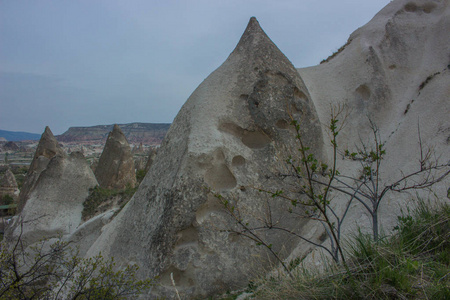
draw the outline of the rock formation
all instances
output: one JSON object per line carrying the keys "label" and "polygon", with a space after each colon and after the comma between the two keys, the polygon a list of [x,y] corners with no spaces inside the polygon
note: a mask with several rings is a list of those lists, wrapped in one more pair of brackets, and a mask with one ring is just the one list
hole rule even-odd
{"label": "rock formation", "polygon": [[[298,69],[308,88],[321,121],[326,123],[330,104],[346,103],[350,109],[346,127],[339,135],[339,140],[343,148],[353,148],[361,142],[370,142],[370,129],[368,117],[377,125],[387,152],[383,164],[383,181],[388,183],[391,178],[398,178],[401,174],[417,167],[420,154],[418,130],[420,129],[422,144],[433,148],[440,157],[440,163],[449,162],[450,128],[449,118],[450,112],[449,100],[450,90],[450,59],[448,50],[450,46],[450,10],[449,1],[414,1],[398,0],[391,2],[384,8],[367,24],[351,34],[343,50],[328,61],[317,66]],[[397,194],[395,199],[390,200],[380,207],[383,225],[386,230],[392,228],[400,211],[402,195]],[[370,225],[368,218],[358,210],[351,210],[347,224],[354,223],[352,219],[358,220],[360,226]],[[341,161],[341,172],[351,172],[353,167],[349,161]],[[434,187],[436,193],[447,186],[448,182]],[[410,200],[413,196],[405,194]]]}
{"label": "rock formation", "polygon": [[39,177],[29,195],[29,197],[19,216],[15,219],[15,223],[11,226],[9,235],[18,236],[20,229],[20,223],[23,222],[23,232],[22,239],[30,244],[46,237],[46,238],[69,234],[75,231],[81,220],[81,213],[83,208],[83,204],[89,193],[89,189],[96,186],[97,182],[83,155],[78,152],[74,152],[69,155],[55,155],[49,161],[45,169],[40,173]]}
{"label": "rock formation", "polygon": [[44,132],[41,137],[34,156],[27,174],[25,181],[23,185],[19,196],[18,211],[20,212],[23,208],[38,179],[40,174],[47,166],[51,158],[57,155],[64,157],[66,155],[63,150],[59,145],[53,134],[47,125]]}
{"label": "rock formation", "polygon": [[[72,233],[70,239],[78,242],[82,255],[91,256],[100,252],[107,257],[114,257],[119,267],[133,262],[140,266],[139,276],[143,278],[159,277],[159,283],[144,298],[175,298],[174,280],[178,291],[186,298],[203,298],[219,292],[244,287],[252,276],[268,270],[276,263],[264,247],[258,247],[253,241],[232,233],[236,223],[210,191],[220,193],[252,226],[270,210],[273,221],[282,228],[298,228],[313,241],[327,243],[321,236],[323,230],[318,222],[301,220],[285,213],[290,204],[275,198],[267,199],[253,187],[262,187],[268,190],[288,190],[289,178],[282,177],[284,159],[298,149],[290,123],[291,117],[299,120],[304,143],[314,150],[316,156],[326,160],[330,158],[329,142],[319,123],[329,123],[329,105],[346,102],[350,109],[346,127],[339,133],[339,143],[343,149],[353,147],[366,139],[371,130],[367,117],[379,126],[381,139],[388,149],[381,178],[382,182],[388,182],[403,171],[411,170],[420,155],[418,127],[423,145],[432,145],[443,161],[448,162],[450,141],[449,96],[450,72],[448,50],[450,46],[450,8],[449,1],[393,0],[366,25],[354,32],[343,49],[321,65],[297,70],[264,33],[256,20],[252,17],[240,41],[226,61],[195,90],[176,117],[155,158],[148,173],[133,198],[117,215],[112,211],[105,212],[80,225],[82,198],[87,196],[87,189],[95,184],[91,171],[81,156],[58,154],[51,159],[43,154],[35,156],[32,169],[45,169],[33,183],[29,199],[21,215],[29,219],[44,214],[45,227],[29,227],[30,238],[49,233]],[[118,126],[113,127],[96,171],[101,186],[111,187],[113,181],[126,185],[128,179],[134,178],[134,171],[126,174],[121,170],[126,160],[127,170],[135,169],[128,144]],[[311,246],[281,232],[267,231],[263,235],[282,259],[292,255],[303,257],[309,253]],[[380,218],[385,230],[390,230],[404,202],[400,194],[382,203]],[[370,219],[356,203],[350,208],[343,233],[353,226],[366,226]],[[338,158],[338,169],[345,174],[357,172],[354,161]],[[436,194],[446,196],[450,178],[433,188]],[[336,196],[338,212],[341,199]]]}
{"label": "rock formation", "polygon": [[133,155],[138,154],[144,154],[144,151],[142,141],[139,145],[135,145],[133,148],[132,153]]}
{"label": "rock formation", "polygon": [[4,144],[2,148],[4,152],[8,152],[8,151],[12,152],[17,151],[21,148],[14,142],[10,141]]}
{"label": "rock formation", "polygon": [[[141,266],[141,276],[147,277],[160,276],[161,285],[153,290],[154,295],[173,297],[174,291],[170,277],[172,273],[178,288],[185,296],[205,296],[224,289],[242,286],[253,272],[268,267],[271,263],[264,250],[248,239],[219,230],[230,227],[232,223],[219,201],[207,192],[208,187],[225,195],[239,194],[240,207],[246,214],[258,216],[264,213],[266,200],[255,190],[242,188],[264,182],[267,188],[281,184],[277,179],[271,177],[279,168],[280,149],[295,149],[295,143],[286,137],[294,135],[288,125],[290,121],[287,107],[293,116],[300,119],[307,143],[315,148],[320,156],[322,145],[322,134],[316,113],[305,85],[293,66],[261,29],[256,19],[252,18],[240,41],[228,59],[197,88],[182,108],[171,127],[149,172],[134,197],[116,218],[108,225],[89,251],[91,255],[99,251],[123,264],[132,260]],[[275,233],[270,236],[277,251],[284,250],[287,254],[297,244],[284,235]],[[286,226],[301,226],[302,222],[290,217],[279,220]],[[274,207],[274,213],[279,216],[283,206]]]}
{"label": "rock formation", "polygon": [[115,189],[123,189],[129,186],[134,187],[136,184],[136,178],[134,166],[134,162],[130,147],[127,140],[118,125],[114,125],[113,129],[108,136],[104,149],[95,170],[95,175],[101,187]]}
{"label": "rock formation", "polygon": [[8,168],[6,172],[2,178],[0,180],[0,200],[4,195],[9,195],[14,198],[17,198],[19,192],[17,183],[14,175],[10,169]]}
{"label": "rock formation", "polygon": [[[132,261],[142,265],[141,276],[148,277],[159,275],[161,286],[152,290],[152,296],[173,297],[172,276],[183,296],[206,296],[218,291],[241,286],[253,272],[269,263],[263,251],[247,240],[222,230],[233,228],[222,207],[206,190],[210,188],[229,198],[240,200],[235,207],[248,216],[261,216],[267,206],[263,197],[248,187],[262,185],[268,189],[285,186],[274,177],[287,153],[295,153],[287,112],[301,120],[305,143],[326,159],[330,149],[323,147],[328,138],[321,131],[319,121],[329,123],[330,104],[346,103],[350,109],[346,127],[338,137],[343,149],[353,147],[366,139],[371,130],[368,118],[379,126],[381,138],[389,152],[383,163],[387,165],[381,177],[384,183],[405,171],[412,170],[420,154],[417,128],[420,127],[422,142],[434,146],[444,162],[448,161],[450,137],[448,90],[449,76],[450,8],[447,1],[411,1],[398,0],[390,3],[366,25],[351,35],[343,50],[319,66],[296,70],[263,32],[255,19],[251,20],[239,43],[229,58],[200,85],[187,101],[173,123],[150,170],[133,199],[113,221],[107,225],[87,254],[92,255],[99,251],[115,258],[123,264]],[[284,227],[297,226],[312,238],[321,234],[318,223],[296,223],[282,212],[282,203],[271,206],[273,214]],[[383,228],[389,229],[399,213],[401,196],[395,195],[395,199],[386,199],[380,212]],[[345,231],[356,224],[367,227],[368,218],[355,203],[350,210]],[[296,245],[288,238],[278,233],[274,237],[267,233],[277,251],[283,249],[287,256]],[[339,169],[350,174],[358,169],[351,162],[338,159]],[[301,242],[294,251],[300,257],[308,251],[309,244]],[[446,193],[449,179],[435,187],[437,193]]]}
{"label": "rock formation", "polygon": [[146,162],[145,167],[146,172],[148,172],[154,161],[158,152],[158,148],[151,148],[148,153],[148,157]]}

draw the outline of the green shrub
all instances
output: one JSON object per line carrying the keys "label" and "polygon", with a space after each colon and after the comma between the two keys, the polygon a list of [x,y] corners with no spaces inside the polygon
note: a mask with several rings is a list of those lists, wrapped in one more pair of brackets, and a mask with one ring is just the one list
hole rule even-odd
{"label": "green shrub", "polygon": [[385,237],[375,242],[371,235],[359,233],[354,239],[349,249],[348,270],[339,265],[330,265],[324,273],[314,273],[305,269],[300,265],[296,270],[294,278],[286,276],[262,280],[256,294],[257,299],[450,299],[450,204],[446,203],[434,208],[428,203],[420,201],[417,207],[411,213],[399,217],[398,222],[393,235],[389,238]]}
{"label": "green shrub", "polygon": [[141,183],[147,173],[148,172],[144,169],[141,169],[136,171],[136,179],[138,183]]}
{"label": "green shrub", "polygon": [[2,205],[8,205],[13,204],[14,200],[14,199],[11,195],[7,194],[5,195],[3,195],[1,199],[2,201],[1,200]]}
{"label": "green shrub", "polygon": [[59,240],[55,242],[45,239],[26,249],[23,246],[20,236],[17,241],[8,246],[0,243],[0,299],[108,299],[137,299],[141,293],[150,288],[153,283],[151,279],[137,280],[138,265],[129,265],[117,271],[114,259],[106,259],[100,254],[90,258],[81,258],[77,250],[71,247],[70,243]]}
{"label": "green shrub", "polygon": [[137,189],[137,187],[133,188],[129,184],[125,189],[121,190],[108,189],[97,186],[91,189],[89,195],[83,204],[82,219],[86,220],[90,218],[95,215],[99,206],[104,203],[116,197],[120,197],[119,205],[123,206],[133,196]]}

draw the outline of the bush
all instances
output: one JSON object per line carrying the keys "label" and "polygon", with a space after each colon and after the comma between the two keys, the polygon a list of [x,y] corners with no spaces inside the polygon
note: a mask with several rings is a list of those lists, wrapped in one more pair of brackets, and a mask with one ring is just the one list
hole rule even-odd
{"label": "bush", "polygon": [[136,171],[136,177],[138,184],[140,184],[144,178],[147,173],[148,172],[144,169],[141,169]]}
{"label": "bush", "polygon": [[89,197],[84,201],[83,206],[82,216],[83,220],[87,220],[96,214],[99,206],[116,197],[120,197],[119,204],[122,208],[125,203],[129,201],[136,191],[138,187],[134,188],[130,186],[123,190],[116,190],[103,188],[99,186],[90,189]]}
{"label": "bush", "polygon": [[132,299],[137,298],[141,292],[151,287],[152,280],[136,280],[136,274],[139,268],[135,265],[128,266],[121,270],[115,271],[115,263],[113,259],[108,260],[99,255],[88,259],[80,258],[77,251],[70,247],[69,243],[59,240],[53,243],[45,239],[31,247],[24,249],[22,241],[20,236],[15,243],[9,247],[4,244],[0,244],[0,299]]}
{"label": "bush", "polygon": [[13,204],[14,200],[14,199],[11,195],[7,194],[5,196],[4,194],[2,198],[1,199],[1,204],[4,205],[8,205]]}
{"label": "bush", "polygon": [[256,293],[257,299],[346,299],[450,299],[450,205],[446,203],[434,209],[428,203],[420,202],[418,207],[409,214],[401,216],[395,229],[395,234],[389,238],[383,237],[376,243],[370,235],[358,233],[351,246],[348,261],[348,271],[336,264],[332,265],[322,274],[313,274],[309,271],[300,267],[296,269],[294,278],[285,277],[266,279],[259,283],[261,285]]}

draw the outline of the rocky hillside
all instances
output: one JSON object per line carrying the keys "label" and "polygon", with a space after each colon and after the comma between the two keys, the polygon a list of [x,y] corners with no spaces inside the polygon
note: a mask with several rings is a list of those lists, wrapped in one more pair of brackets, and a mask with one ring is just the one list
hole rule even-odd
{"label": "rocky hillside", "polygon": [[[138,144],[141,143],[149,145],[156,145],[161,143],[169,128],[170,124],[162,123],[132,123],[128,124],[118,124],[121,129],[130,143]],[[104,144],[109,133],[113,128],[113,124],[109,125],[101,125],[86,127],[70,127],[66,132],[56,137],[58,141],[66,143],[100,143]]]}

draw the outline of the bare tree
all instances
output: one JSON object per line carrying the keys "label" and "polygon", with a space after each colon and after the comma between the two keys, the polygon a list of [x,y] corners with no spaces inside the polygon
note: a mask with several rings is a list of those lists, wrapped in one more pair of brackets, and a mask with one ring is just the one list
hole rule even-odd
{"label": "bare tree", "polygon": [[[383,160],[386,154],[385,143],[381,141],[379,130],[372,120],[369,119],[371,129],[373,136],[373,144],[371,148],[362,142],[355,152],[345,151],[344,156],[345,157],[360,163],[360,177],[351,176],[347,176],[340,174],[336,179],[337,184],[331,187],[338,192],[349,196],[361,203],[370,215],[372,220],[372,232],[375,242],[379,237],[378,213],[381,204],[386,195],[390,192],[405,192],[411,190],[415,190],[426,189],[441,181],[450,174],[450,161],[441,165],[430,147],[425,152],[420,133],[420,127],[418,124],[419,156],[417,168],[411,172],[407,173],[402,172],[399,177],[386,184],[380,176],[383,168]],[[318,183],[324,185],[319,180]]]}
{"label": "bare tree", "polygon": [[[260,231],[273,230],[286,232],[325,251],[337,262],[341,261],[345,266],[345,258],[341,243],[341,228],[352,201],[352,197],[346,202],[344,210],[340,215],[332,205],[332,187],[339,173],[337,169],[338,146],[337,137],[345,122],[346,115],[344,111],[344,106],[339,106],[331,110],[331,117],[328,127],[330,134],[330,141],[333,151],[333,156],[331,166],[319,160],[311,149],[304,144],[300,126],[298,121],[291,117],[291,124],[295,129],[295,136],[298,146],[298,153],[289,155],[286,162],[288,168],[286,173],[276,175],[281,179],[294,178],[294,187],[288,191],[282,189],[274,191],[259,187],[255,188],[269,195],[273,198],[278,198],[286,201],[291,205],[286,213],[297,217],[316,221],[320,223],[330,241],[329,247],[304,236],[295,229],[282,227],[272,216],[271,202],[267,201],[266,206],[267,210],[266,217],[256,226],[250,226],[248,222],[242,218],[236,201],[231,202],[218,194],[214,194],[222,203],[230,216],[239,224],[239,229],[232,232],[245,236],[266,247],[272,253],[289,273],[289,269],[280,258],[272,249],[272,245],[263,239]],[[339,121],[342,116],[343,120]]]}
{"label": "bare tree", "polygon": [[[304,145],[299,122],[291,118],[291,123],[295,129],[295,138],[299,146],[298,153],[290,155],[286,161],[288,168],[288,172],[277,174],[280,178],[294,178],[294,189],[287,191],[282,189],[274,191],[263,187],[255,188],[273,197],[288,201],[291,205],[287,212],[301,218],[319,222],[323,228],[330,242],[328,246],[315,242],[312,238],[307,238],[294,229],[281,227],[272,217],[272,210],[270,201],[266,202],[266,215],[257,226],[250,226],[251,222],[242,217],[237,200],[229,200],[216,193],[215,196],[221,201],[229,215],[233,218],[238,226],[238,230],[230,230],[244,236],[267,248],[289,273],[289,268],[272,249],[272,245],[263,238],[262,231],[275,230],[286,232],[325,251],[337,262],[341,262],[346,266],[341,240],[341,229],[351,205],[356,199],[370,214],[372,221],[372,231],[374,240],[378,240],[379,236],[378,212],[384,198],[390,192],[404,192],[410,190],[426,189],[441,181],[450,174],[450,162],[441,165],[434,157],[434,152],[429,148],[425,151],[422,142],[419,129],[419,157],[417,169],[409,173],[403,173],[391,182],[386,184],[381,178],[382,162],[386,154],[385,145],[381,140],[378,127],[369,119],[371,131],[373,135],[373,145],[368,145],[362,142],[355,152],[345,151],[341,152],[338,145],[337,138],[345,123],[346,115],[344,106],[332,107],[330,122],[328,128],[332,150],[332,157],[330,166],[315,157],[314,150]],[[337,167],[338,154],[361,164],[357,175],[351,175],[341,174]],[[345,202],[338,206],[333,200],[338,197]],[[337,207],[341,208],[338,212]]]}

